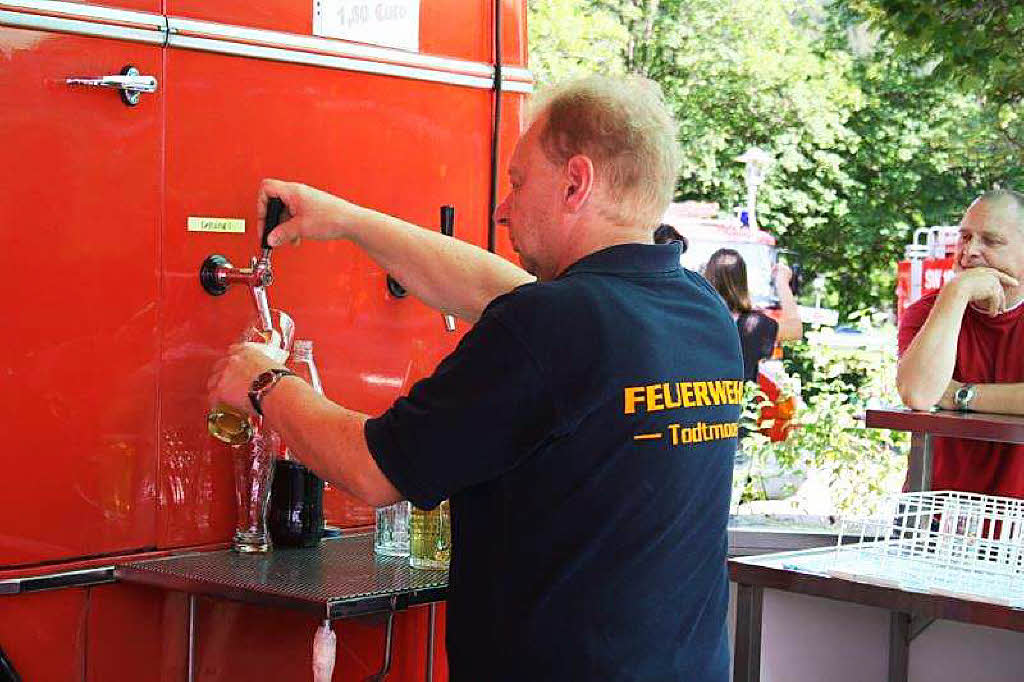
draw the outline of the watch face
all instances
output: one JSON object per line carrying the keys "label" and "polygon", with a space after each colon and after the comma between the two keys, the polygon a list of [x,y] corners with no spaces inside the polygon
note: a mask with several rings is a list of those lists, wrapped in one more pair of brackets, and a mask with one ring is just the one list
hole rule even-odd
{"label": "watch face", "polygon": [[275,376],[272,372],[263,372],[254,381],[250,390],[259,391],[263,389],[272,382]]}

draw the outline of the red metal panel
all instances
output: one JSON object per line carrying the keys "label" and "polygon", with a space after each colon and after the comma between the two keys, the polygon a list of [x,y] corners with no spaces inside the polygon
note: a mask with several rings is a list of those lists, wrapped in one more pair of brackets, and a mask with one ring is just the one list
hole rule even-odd
{"label": "red metal panel", "polygon": [[[205,435],[205,382],[211,366],[253,313],[247,292],[237,286],[220,298],[209,297],[198,285],[198,266],[208,254],[221,253],[238,265],[257,252],[257,230],[252,224],[257,185],[263,176],[297,179],[425,225],[437,225],[440,204],[456,206],[456,236],[480,244],[486,243],[491,95],[488,91],[187,51],[168,52],[167,202],[164,262],[167,281],[163,296],[164,346],[161,404],[162,453],[160,547],[224,540],[229,536],[233,512],[229,450]],[[460,334],[445,334],[440,315],[412,298],[397,300],[386,294],[385,274],[351,244],[331,243],[280,249],[274,256],[275,284],[269,289],[271,304],[293,314],[299,338],[312,338],[327,393],[353,409],[378,414],[454,347]],[[248,220],[246,235],[185,232],[187,216],[239,217]],[[343,525],[362,525],[370,518],[366,509],[354,518],[332,518]]]}
{"label": "red metal panel", "polygon": [[0,478],[0,568],[147,546],[154,543],[155,408],[157,385],[157,245],[161,184],[160,122],[162,94],[144,95],[138,107],[125,106],[115,90],[67,87],[65,77],[116,73],[129,62],[162,81],[160,47],[10,28],[0,28],[0,53],[5,55],[0,86],[0,165],[6,169],[3,185],[8,226],[0,232],[0,288],[6,292],[0,411],[6,426],[0,465],[7,474]]}
{"label": "red metal panel", "polygon": [[158,14],[162,12],[163,0],[105,0],[101,3],[97,2],[83,2],[80,0],[67,0],[69,1],[84,4],[94,5],[140,11]]}
{"label": "red metal panel", "polygon": [[[488,63],[493,62],[493,0],[424,0],[420,8],[420,53]],[[236,25],[308,35],[312,35],[313,1],[271,0],[255,3],[245,0],[222,0],[212,3],[207,0],[167,0],[167,13],[174,17],[199,19]],[[504,60],[506,64],[525,66],[526,35],[525,4],[517,0],[504,0],[503,5]]]}
{"label": "red metal panel", "polygon": [[[521,130],[525,129],[527,121],[527,111],[525,105],[524,95],[505,92],[502,96],[502,122],[499,148],[498,193],[498,199],[499,204],[505,197],[510,188],[508,176],[508,165]],[[519,264],[519,260],[509,240],[507,228],[497,224],[496,229],[496,252],[514,263]]]}
{"label": "red metal panel", "polygon": [[66,589],[50,592],[0,597],[0,645],[24,682],[84,682],[87,607],[87,591],[83,589]]}
{"label": "red metal panel", "polygon": [[[319,622],[298,611],[257,607],[236,603],[202,598],[198,600],[196,674],[196,682],[211,682],[223,680],[245,680],[251,682],[309,679],[311,675],[313,637]],[[370,675],[379,671],[383,661],[386,617],[380,615],[358,619],[334,621],[333,625],[337,638],[337,656],[333,682],[362,682]],[[427,635],[427,606],[396,613],[393,628],[393,655],[389,682],[418,682],[425,678]],[[435,659],[435,681],[447,681],[447,666]],[[436,642],[443,660],[443,627],[438,627]]]}
{"label": "red metal panel", "polygon": [[185,594],[126,584],[92,587],[89,593],[86,682],[180,682],[186,679],[187,643],[186,616],[187,598]]}

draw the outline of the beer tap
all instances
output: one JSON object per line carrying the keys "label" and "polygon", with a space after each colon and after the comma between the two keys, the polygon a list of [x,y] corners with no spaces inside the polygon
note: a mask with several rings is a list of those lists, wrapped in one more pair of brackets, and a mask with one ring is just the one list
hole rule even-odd
{"label": "beer tap", "polygon": [[[447,205],[442,205],[440,209],[440,233],[449,237],[453,237],[454,227],[455,210],[453,206]],[[388,273],[386,279],[386,283],[389,293],[396,298],[404,298],[408,293],[402,285]],[[443,322],[446,331],[453,332],[456,330],[456,317],[450,314],[442,313]]]}
{"label": "beer tap", "polygon": [[280,222],[284,207],[283,202],[277,198],[270,198],[267,203],[266,219],[262,237],[260,258],[253,257],[248,268],[236,267],[222,255],[214,254],[205,259],[200,270],[200,281],[205,291],[214,297],[224,294],[231,284],[245,284],[253,294],[259,320],[268,332],[272,326],[265,288],[274,282],[270,258],[272,250],[267,238]]}
{"label": "beer tap", "polygon": [[[442,205],[440,211],[440,230],[442,234],[449,237],[453,237],[454,227],[455,210],[453,206],[447,205]],[[454,315],[448,314],[442,314],[444,325],[447,332],[454,332],[456,329],[456,319]]]}

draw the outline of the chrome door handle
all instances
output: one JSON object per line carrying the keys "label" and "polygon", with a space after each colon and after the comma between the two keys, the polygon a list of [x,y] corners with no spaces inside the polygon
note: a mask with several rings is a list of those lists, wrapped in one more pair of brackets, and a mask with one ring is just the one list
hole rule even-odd
{"label": "chrome door handle", "polygon": [[127,105],[132,106],[138,104],[141,94],[157,92],[158,82],[154,76],[142,75],[135,66],[126,66],[119,75],[108,75],[95,78],[66,78],[66,84],[96,87],[112,88],[120,90],[122,98]]}

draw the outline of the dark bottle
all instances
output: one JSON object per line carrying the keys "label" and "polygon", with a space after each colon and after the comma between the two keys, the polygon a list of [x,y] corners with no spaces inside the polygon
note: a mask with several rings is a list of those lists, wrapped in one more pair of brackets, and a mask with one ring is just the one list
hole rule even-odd
{"label": "dark bottle", "polygon": [[[314,547],[320,542],[324,530],[323,501],[324,482],[314,473],[292,457],[286,444],[275,464],[268,517],[268,527],[274,547]],[[319,393],[323,393],[312,352],[312,341],[295,340],[289,368],[306,381]]]}

